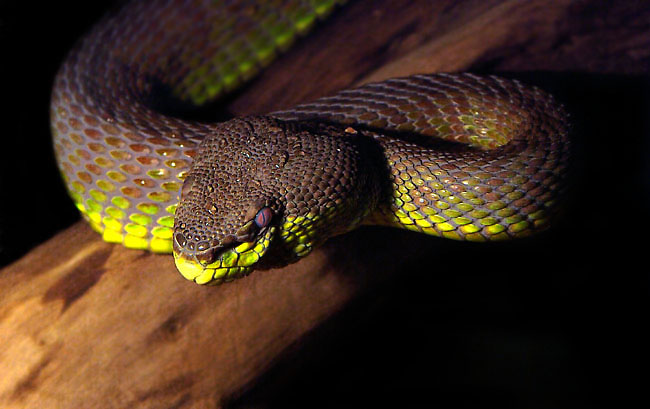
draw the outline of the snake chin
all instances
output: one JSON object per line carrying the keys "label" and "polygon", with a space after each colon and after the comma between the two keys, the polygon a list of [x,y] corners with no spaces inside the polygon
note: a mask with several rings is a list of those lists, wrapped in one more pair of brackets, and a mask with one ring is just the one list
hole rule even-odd
{"label": "snake chin", "polygon": [[176,267],[183,277],[198,284],[207,285],[217,285],[225,282],[229,282],[247,275],[254,270],[257,264],[269,248],[275,229],[271,227],[262,231],[255,241],[249,242],[235,243],[226,248],[220,247],[214,247],[199,251],[188,251],[178,247],[176,241],[173,253]]}
{"label": "snake chin", "polygon": [[[207,285],[217,285],[222,283],[231,281],[249,274],[253,270],[253,266],[237,266],[225,267],[221,259],[211,264],[205,265],[193,258],[188,258],[178,253],[174,253],[174,258],[177,269],[183,277],[198,284]],[[232,252],[232,250],[228,250],[224,253]]]}

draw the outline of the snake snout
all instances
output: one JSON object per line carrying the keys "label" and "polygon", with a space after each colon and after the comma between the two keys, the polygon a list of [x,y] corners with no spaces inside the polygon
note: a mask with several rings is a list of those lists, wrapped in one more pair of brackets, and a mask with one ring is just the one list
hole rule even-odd
{"label": "snake snout", "polygon": [[193,258],[203,265],[207,265],[210,264],[216,260],[218,252],[221,248],[217,243],[211,243],[206,241],[202,241],[197,243],[187,239],[183,233],[178,232],[174,235],[173,246],[174,252],[179,255],[182,255],[187,258]]}

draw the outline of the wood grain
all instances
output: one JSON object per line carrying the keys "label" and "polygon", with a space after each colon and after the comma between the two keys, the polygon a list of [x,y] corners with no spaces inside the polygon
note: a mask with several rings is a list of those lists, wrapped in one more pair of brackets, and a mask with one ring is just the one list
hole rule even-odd
{"label": "wood grain", "polygon": [[[437,245],[432,239],[413,240],[413,234],[376,229],[336,238],[304,260],[283,269],[257,272],[245,279],[218,288],[203,288],[184,281],[175,270],[172,258],[106,244],[81,221],[41,245],[0,272],[0,406],[4,408],[46,407],[51,408],[215,408],[250,384],[290,348],[368,288],[403,274],[403,260],[423,258]],[[237,115],[267,112],[320,96],[357,83],[418,72],[455,71],[476,68],[483,70],[572,70],[637,73],[649,69],[648,10],[594,1],[527,1],[356,1],[336,13],[314,34],[303,40],[229,102],[228,109]],[[637,30],[612,29],[632,17]]]}

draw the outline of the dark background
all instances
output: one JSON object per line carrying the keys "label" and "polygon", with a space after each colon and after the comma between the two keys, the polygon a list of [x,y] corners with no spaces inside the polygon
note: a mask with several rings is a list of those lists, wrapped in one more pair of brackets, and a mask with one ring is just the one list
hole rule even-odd
{"label": "dark background", "polygon": [[[515,243],[480,245],[451,242],[380,228],[365,228],[351,235],[368,243],[362,250],[372,255],[374,240],[422,241],[431,254],[405,254],[403,276],[376,283],[346,309],[286,354],[260,381],[231,402],[233,406],[290,407],[542,407],[625,407],[644,395],[649,381],[647,361],[650,287],[648,253],[650,230],[650,77],[641,74],[591,73],[570,70],[562,72],[503,72],[554,92],[573,115],[576,152],[574,185],[565,216],[553,231]],[[79,218],[66,195],[54,163],[49,136],[48,110],[49,94],[56,69],[75,40],[102,15],[109,2],[72,2],[32,5],[25,2],[0,2],[0,76],[3,80],[0,119],[3,145],[0,149],[0,266],[8,264]],[[472,69],[481,72],[500,71],[499,60],[488,60]],[[341,255],[336,239],[328,245],[334,257]],[[650,54],[650,38],[636,50]]]}

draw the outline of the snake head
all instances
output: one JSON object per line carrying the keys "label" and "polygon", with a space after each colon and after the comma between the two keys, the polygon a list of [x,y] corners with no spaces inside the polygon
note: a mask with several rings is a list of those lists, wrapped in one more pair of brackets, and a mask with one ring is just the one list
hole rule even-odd
{"label": "snake head", "polygon": [[[177,268],[186,279],[194,281],[199,284],[218,284],[244,276],[251,272],[257,263],[264,255],[268,249],[276,228],[270,225],[274,214],[271,208],[257,201],[247,212],[246,222],[233,234],[227,235],[220,239],[216,234],[203,232],[188,226],[187,223],[181,222],[175,232],[173,238],[174,257]],[[195,215],[201,215],[200,210],[194,208]],[[209,222],[204,226],[209,227],[213,225]],[[209,220],[209,217],[203,219]]]}
{"label": "snake head", "polygon": [[[233,120],[219,125],[213,134],[202,142],[192,167],[184,181],[174,223],[173,250],[176,266],[184,277],[200,284],[217,284],[244,276],[251,272],[268,250],[276,230],[275,216],[280,210],[280,203],[274,198],[275,172],[278,168],[278,152],[282,147],[282,129],[273,124],[253,122],[244,120]],[[264,135],[260,135],[258,128],[264,128]]]}
{"label": "snake head", "polygon": [[176,266],[183,276],[200,284],[216,284],[244,276],[254,269],[283,266],[299,259],[330,237],[356,227],[376,205],[379,192],[377,168],[368,169],[372,155],[364,144],[370,143],[359,135],[334,126],[286,121],[265,117],[249,117],[229,121],[218,125],[212,134],[202,141],[182,189],[180,202],[175,214],[173,242]]}

